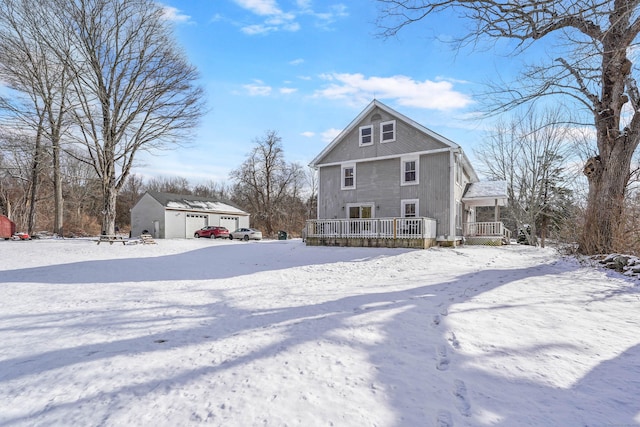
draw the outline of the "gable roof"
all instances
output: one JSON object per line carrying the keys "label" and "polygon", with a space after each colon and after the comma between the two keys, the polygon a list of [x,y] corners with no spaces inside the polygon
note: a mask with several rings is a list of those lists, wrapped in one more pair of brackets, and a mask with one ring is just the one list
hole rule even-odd
{"label": "gable roof", "polygon": [[470,163],[466,155],[458,144],[441,135],[436,133],[393,109],[376,99],[374,99],[354,120],[333,139],[331,143],[324,148],[311,162],[309,166],[316,168],[320,165],[321,160],[342,141],[344,137],[357,127],[361,121],[365,119],[375,108],[379,108],[388,114],[397,118],[444,145],[449,148],[457,151],[461,153],[464,166],[469,172],[473,182],[478,180],[477,174]]}
{"label": "gable roof", "polygon": [[148,194],[166,208],[171,209],[196,211],[205,212],[211,212],[240,215],[249,215],[248,213],[234,206],[229,202],[216,199],[192,195],[184,195],[169,193],[151,191],[147,191]]}

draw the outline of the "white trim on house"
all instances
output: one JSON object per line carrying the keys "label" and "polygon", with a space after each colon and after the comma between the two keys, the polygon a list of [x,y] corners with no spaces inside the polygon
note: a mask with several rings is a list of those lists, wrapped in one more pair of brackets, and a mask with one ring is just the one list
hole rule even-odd
{"label": "white trim on house", "polygon": [[[368,158],[350,160],[349,162],[355,164],[369,162],[374,161],[394,159],[398,158],[399,159],[407,156],[407,152],[402,154],[398,154]],[[417,152],[408,153],[412,156],[417,156],[442,153],[451,151],[451,148],[439,148],[441,149],[428,150]],[[316,168],[333,166],[344,165],[346,162],[333,162],[319,165],[315,165]]]}
{"label": "white trim on house", "polygon": [[[402,156],[400,161],[401,175],[401,186],[412,185],[419,185],[420,181],[420,177],[419,173],[420,167],[420,156],[414,155],[408,156]],[[413,172],[414,176],[414,180],[406,180],[407,174],[409,172]],[[413,171],[407,171],[407,164],[413,161]]]}
{"label": "white trim on house", "polygon": [[[406,218],[414,217],[418,217],[420,216],[420,212],[419,199],[404,199],[402,200],[401,201],[401,217]],[[414,215],[410,216],[406,216],[406,206],[412,204],[416,205],[415,206],[415,210]]]}
{"label": "white trim on house", "polygon": [[[356,189],[356,163],[346,163],[341,165],[341,190],[352,190]],[[352,179],[352,185],[346,185],[346,181],[347,177],[346,172],[347,169],[352,169],[352,173],[350,179]]]}
{"label": "white trim on house", "polygon": [[[359,145],[360,147],[369,146],[373,145],[374,142],[373,125],[367,125],[365,126],[360,126],[359,131]],[[363,130],[367,130],[369,131],[368,135],[363,135]],[[368,139],[368,142],[362,142],[366,139]]]}
{"label": "white trim on house", "polygon": [[455,183],[455,177],[456,171],[455,158],[457,153],[453,149],[450,153],[449,166],[449,182],[451,183],[450,188],[450,196],[449,219],[449,227],[448,240],[453,242],[454,247],[455,246],[456,238],[456,226],[455,222],[456,212],[456,203],[455,192],[456,188]]}
{"label": "white trim on house", "polygon": [[402,121],[440,142],[445,145],[451,148],[459,149],[461,147],[452,141],[438,134],[418,123],[406,116],[394,110],[377,100],[373,100],[340,134],[336,136],[330,144],[326,146],[324,150],[317,156],[313,160],[310,164],[313,167],[317,167],[320,159],[321,159],[328,153],[368,115],[377,107],[391,115],[396,117]]}
{"label": "white trim on house", "polygon": [[[401,113],[392,109],[379,101],[375,99],[354,119],[350,122],[348,126],[341,131],[311,162],[309,166],[316,169],[322,166],[329,166],[341,164],[341,162],[320,164],[320,160],[324,157],[348,135],[352,131],[376,108],[378,108],[404,122],[414,128],[448,147],[444,149],[430,151],[433,153],[445,151],[450,149],[456,151],[461,154],[464,167],[469,173],[471,182],[478,182],[479,178],[466,155],[459,145],[447,138],[427,128]],[[373,161],[399,157],[397,154],[396,156],[383,156],[369,160]],[[414,154],[427,154],[430,152],[420,152]],[[369,161],[366,159],[359,161]]]}
{"label": "white trim on house", "polygon": [[[397,128],[396,124],[396,120],[388,120],[390,121],[380,122],[380,144],[388,143],[396,141],[396,132]],[[385,126],[388,126],[391,125],[392,129],[384,131]],[[391,134],[389,138],[385,138],[385,135],[389,136],[387,135]]]}
{"label": "white trim on house", "polygon": [[[361,208],[364,207],[369,207],[371,210],[371,216],[370,218],[375,218],[375,203],[371,202],[365,202],[361,203],[347,203],[345,206],[345,218],[348,219],[363,219],[361,215]],[[350,215],[350,208],[353,208],[356,207],[360,208],[360,216],[357,218],[351,218]],[[369,219],[369,218],[363,218],[365,219]]]}

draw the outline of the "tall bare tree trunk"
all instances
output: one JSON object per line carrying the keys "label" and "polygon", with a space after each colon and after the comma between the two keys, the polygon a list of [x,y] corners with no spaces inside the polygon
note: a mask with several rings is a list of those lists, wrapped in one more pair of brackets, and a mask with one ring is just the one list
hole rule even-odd
{"label": "tall bare tree trunk", "polygon": [[619,143],[615,144],[611,143],[606,157],[599,156],[589,159],[584,169],[584,174],[588,177],[589,187],[584,227],[580,243],[580,252],[587,254],[602,253],[610,253],[615,251],[615,237],[620,235],[620,220],[623,212],[625,191],[629,176],[630,165],[635,144]]}
{"label": "tall bare tree trunk", "polygon": [[103,214],[102,229],[103,234],[111,235],[115,234],[115,226],[117,198],[118,191],[111,181],[110,179],[105,182],[104,180],[102,187],[104,204],[102,214]]}
{"label": "tall bare tree trunk", "polygon": [[64,224],[64,203],[62,187],[62,177],[60,161],[60,153],[59,138],[58,141],[53,143],[52,151],[53,173],[54,197],[54,227],[53,232],[62,237],[64,236],[63,228]]}
{"label": "tall bare tree trunk", "polygon": [[31,180],[29,201],[29,207],[27,225],[27,231],[29,234],[33,234],[35,225],[37,206],[37,197],[40,186],[40,172],[42,160],[42,135],[43,131],[42,128],[43,118],[41,115],[35,140],[34,155],[31,168]]}

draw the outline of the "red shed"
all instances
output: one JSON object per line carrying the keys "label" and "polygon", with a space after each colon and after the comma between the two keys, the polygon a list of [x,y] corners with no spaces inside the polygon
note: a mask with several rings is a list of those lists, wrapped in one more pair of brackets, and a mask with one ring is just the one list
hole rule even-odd
{"label": "red shed", "polygon": [[6,239],[10,239],[15,232],[16,228],[15,223],[5,216],[0,214],[0,238]]}

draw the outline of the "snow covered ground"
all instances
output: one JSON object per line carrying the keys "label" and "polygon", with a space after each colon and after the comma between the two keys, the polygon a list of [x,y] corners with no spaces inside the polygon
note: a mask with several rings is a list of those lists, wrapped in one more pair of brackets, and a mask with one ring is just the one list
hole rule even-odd
{"label": "snow covered ground", "polygon": [[89,240],[0,241],[0,426],[379,426],[640,426],[640,288],[638,280],[557,255],[553,250],[521,246],[415,250],[359,248],[307,247],[300,240],[252,242],[197,240],[159,240],[157,245],[97,244]]}

